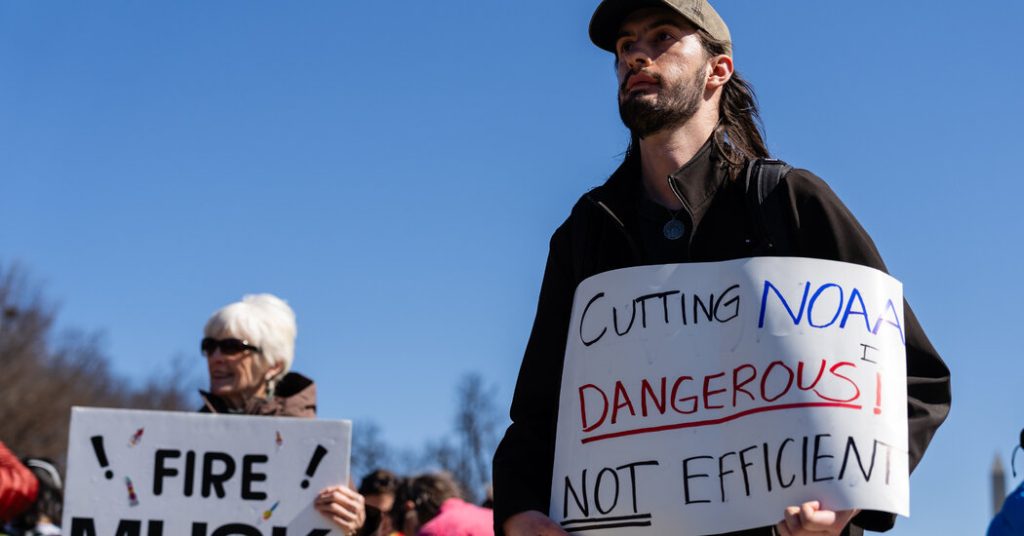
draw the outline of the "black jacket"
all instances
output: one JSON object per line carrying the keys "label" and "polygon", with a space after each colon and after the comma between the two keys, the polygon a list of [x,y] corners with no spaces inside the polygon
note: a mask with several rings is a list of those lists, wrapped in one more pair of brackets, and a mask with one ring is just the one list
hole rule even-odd
{"label": "black jacket", "polygon": [[[512,423],[496,451],[493,468],[496,531],[501,534],[501,526],[510,515],[529,510],[548,512],[559,396],[567,333],[575,289],[586,277],[617,268],[672,262],[713,262],[766,254],[830,259],[887,270],[869,235],[823,181],[805,170],[793,169],[781,181],[764,204],[781,210],[765,212],[788,221],[760,225],[747,200],[743,179],[734,180],[709,142],[692,160],[672,176],[684,207],[677,217],[685,223],[687,231],[667,258],[655,248],[645,246],[651,237],[640,214],[644,201],[638,159],[630,156],[605,184],[580,198],[568,218],[553,234],[533,328],[522,363],[510,412]],[[909,306],[905,302],[910,470],[918,464],[933,434],[948,414],[951,399],[948,369],[930,343]],[[878,512],[862,512],[846,533],[861,534],[861,527],[878,531],[890,529],[896,516]],[[790,232],[783,248],[765,252],[759,238],[765,226]],[[773,532],[767,528],[737,534],[761,535]]]}

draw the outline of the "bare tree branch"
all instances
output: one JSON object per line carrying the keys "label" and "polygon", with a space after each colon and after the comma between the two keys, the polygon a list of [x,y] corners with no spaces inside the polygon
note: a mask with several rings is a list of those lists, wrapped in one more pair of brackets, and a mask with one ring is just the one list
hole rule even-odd
{"label": "bare tree branch", "polygon": [[94,333],[67,332],[59,336],[53,333],[54,308],[44,301],[40,289],[30,283],[21,266],[0,264],[0,362],[4,367],[5,378],[0,391],[0,438],[18,455],[44,456],[57,460],[65,459],[71,405],[179,410],[190,409],[191,394],[187,386],[189,377],[182,365],[159,378],[153,378],[139,386],[115,375],[110,369],[108,357],[102,351],[101,337]]}

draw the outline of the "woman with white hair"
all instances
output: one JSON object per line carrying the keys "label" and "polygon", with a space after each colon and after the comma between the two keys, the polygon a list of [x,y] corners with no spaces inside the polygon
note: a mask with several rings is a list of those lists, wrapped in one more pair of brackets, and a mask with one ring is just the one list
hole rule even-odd
{"label": "woman with white hair", "polygon": [[[290,371],[294,356],[294,344],[297,331],[294,311],[283,300],[270,294],[246,295],[242,301],[230,304],[216,311],[206,323],[200,349],[207,359],[210,382],[209,391],[200,391],[205,405],[200,411],[206,413],[284,416],[314,418],[316,414],[316,391],[314,382],[303,375]],[[346,536],[374,530],[375,526],[365,526],[366,515],[363,496],[346,486],[333,486],[322,490],[315,501],[315,507],[339,527]]]}

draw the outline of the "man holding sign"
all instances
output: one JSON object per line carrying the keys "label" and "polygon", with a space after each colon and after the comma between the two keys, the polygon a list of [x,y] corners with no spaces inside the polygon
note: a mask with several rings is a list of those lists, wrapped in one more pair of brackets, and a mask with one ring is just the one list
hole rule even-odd
{"label": "man holding sign", "polygon": [[[872,240],[824,182],[810,173],[771,160],[757,126],[758,112],[751,87],[735,72],[729,29],[706,0],[604,0],[589,24],[592,42],[616,56],[620,116],[633,135],[623,162],[604,185],[584,195],[552,238],[536,319],[522,365],[511,410],[513,420],[494,458],[495,529],[508,535],[577,533],[672,534],[860,534],[863,529],[885,531],[908,509],[907,479],[950,408],[949,373],[903,299],[900,283],[889,277]],[[735,260],[763,256],[794,258]]]}

